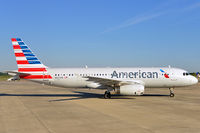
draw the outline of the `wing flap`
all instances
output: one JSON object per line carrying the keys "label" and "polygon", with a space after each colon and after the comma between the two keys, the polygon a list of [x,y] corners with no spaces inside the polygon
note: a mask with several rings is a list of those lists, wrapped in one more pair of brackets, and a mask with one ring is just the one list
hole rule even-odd
{"label": "wing flap", "polygon": [[117,86],[129,85],[138,84],[145,84],[143,82],[138,80],[126,81],[119,80],[113,79],[104,78],[94,77],[89,76],[85,78],[87,78],[87,81],[91,81],[97,83],[98,83],[105,86],[112,86],[110,87]]}

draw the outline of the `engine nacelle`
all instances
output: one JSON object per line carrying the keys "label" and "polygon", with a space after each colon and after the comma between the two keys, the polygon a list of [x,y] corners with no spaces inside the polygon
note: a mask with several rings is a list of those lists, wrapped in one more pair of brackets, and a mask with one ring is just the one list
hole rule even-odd
{"label": "engine nacelle", "polygon": [[144,93],[144,85],[134,84],[136,85],[126,85],[120,86],[120,87],[117,92],[119,93],[117,94],[126,95],[143,95]]}

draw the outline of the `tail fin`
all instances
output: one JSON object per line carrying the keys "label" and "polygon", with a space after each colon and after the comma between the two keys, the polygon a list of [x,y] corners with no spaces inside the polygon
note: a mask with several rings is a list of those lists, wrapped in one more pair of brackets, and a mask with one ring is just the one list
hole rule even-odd
{"label": "tail fin", "polygon": [[[47,72],[47,67],[41,63],[41,62],[34,54],[28,46],[19,38],[13,38],[11,39],[13,46],[14,51],[16,58],[16,60],[18,68],[18,72],[23,73],[30,74],[29,77],[25,77],[30,79],[35,77],[35,79],[42,78],[44,78],[44,74],[47,79],[50,75],[49,76],[43,73]],[[31,75],[33,76],[30,76]]]}

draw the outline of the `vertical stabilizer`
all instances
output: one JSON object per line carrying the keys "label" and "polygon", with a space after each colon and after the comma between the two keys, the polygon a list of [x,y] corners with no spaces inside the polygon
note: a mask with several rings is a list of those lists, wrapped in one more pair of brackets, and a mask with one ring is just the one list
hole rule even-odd
{"label": "vertical stabilizer", "polygon": [[41,63],[41,62],[35,55],[27,45],[19,38],[12,38],[11,40],[13,45],[14,53],[16,57],[16,60],[18,68],[18,72],[23,73],[30,74],[28,75],[21,75],[20,78],[31,79],[42,79],[51,78],[51,76],[47,74],[47,67]]}

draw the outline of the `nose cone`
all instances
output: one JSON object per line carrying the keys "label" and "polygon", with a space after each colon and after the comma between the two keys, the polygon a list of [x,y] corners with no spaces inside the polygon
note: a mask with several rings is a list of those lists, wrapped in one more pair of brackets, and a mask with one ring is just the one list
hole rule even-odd
{"label": "nose cone", "polygon": [[191,79],[191,83],[193,84],[197,84],[198,83],[198,79],[196,77],[192,76]]}

